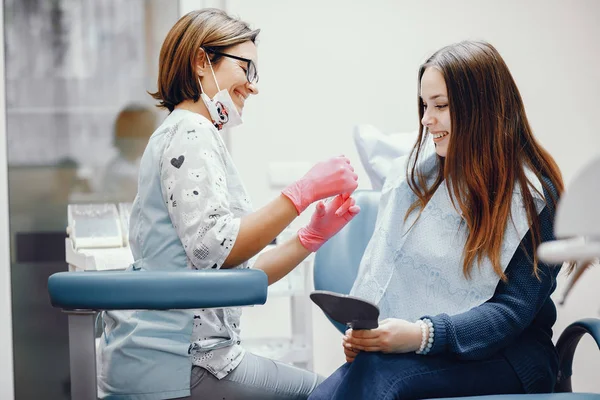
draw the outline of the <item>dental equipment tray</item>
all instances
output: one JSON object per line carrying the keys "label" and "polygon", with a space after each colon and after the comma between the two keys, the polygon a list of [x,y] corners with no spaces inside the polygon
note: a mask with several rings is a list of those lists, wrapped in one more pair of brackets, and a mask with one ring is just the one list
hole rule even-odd
{"label": "dental equipment tray", "polygon": [[131,207],[131,203],[100,203],[98,204],[69,204],[67,214],[68,218],[67,237],[65,241],[66,260],[69,265],[69,271],[99,271],[124,270],[134,261],[128,242],[129,219]]}

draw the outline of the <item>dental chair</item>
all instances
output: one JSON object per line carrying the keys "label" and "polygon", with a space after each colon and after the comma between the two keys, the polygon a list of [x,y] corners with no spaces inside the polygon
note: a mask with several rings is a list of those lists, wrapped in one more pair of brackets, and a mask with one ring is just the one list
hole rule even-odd
{"label": "dental chair", "polygon": [[52,305],[68,313],[71,395],[73,400],[88,400],[97,399],[96,345],[96,312],[106,310],[161,310],[234,307],[266,303],[268,281],[265,273],[259,269],[168,272],[128,271],[115,270],[126,268],[131,257],[128,245],[128,205],[120,204],[118,210],[114,204],[97,204],[92,205],[70,205],[68,213],[69,218],[68,237],[66,241],[66,256],[70,271],[54,274],[48,278],[48,289]]}
{"label": "dental chair", "polygon": [[[555,237],[568,239],[544,243],[538,247],[538,254],[543,261],[559,264],[566,260],[587,261],[600,257],[600,213],[597,209],[597,198],[600,192],[600,157],[588,166],[573,182],[562,197],[557,210],[555,224]],[[314,267],[314,286],[316,290],[346,294],[350,292],[357,274],[361,259],[375,227],[380,195],[379,191],[356,191],[353,196],[362,210],[351,222],[319,249],[315,256]],[[600,348],[600,319],[588,318],[572,323],[562,332],[556,345],[559,353],[559,375],[553,394],[480,396],[475,399],[498,400],[524,400],[528,399],[555,400],[600,399],[600,394],[572,393],[571,377],[574,354],[577,346],[583,335],[588,334],[592,336]],[[345,333],[346,326],[326,315],[341,333]]]}
{"label": "dental chair", "polygon": [[62,309],[68,315],[71,392],[71,398],[75,400],[97,400],[95,321],[96,312],[106,310],[160,310],[239,307],[265,303],[267,296],[267,275],[259,270],[246,269],[244,270],[225,270],[169,272],[114,271],[98,272],[64,272],[53,274],[47,282],[52,305]]}

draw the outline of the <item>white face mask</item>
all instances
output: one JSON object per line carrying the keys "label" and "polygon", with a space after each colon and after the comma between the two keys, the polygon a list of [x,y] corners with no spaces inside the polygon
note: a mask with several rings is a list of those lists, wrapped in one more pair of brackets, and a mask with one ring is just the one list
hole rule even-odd
{"label": "white face mask", "polygon": [[206,95],[200,81],[200,77],[197,78],[202,91],[200,96],[208,110],[214,125],[220,131],[226,123],[228,128],[243,124],[242,118],[237,109],[229,93],[226,89],[220,90],[216,77],[209,58],[207,57],[210,68],[218,90],[215,96],[211,99]]}

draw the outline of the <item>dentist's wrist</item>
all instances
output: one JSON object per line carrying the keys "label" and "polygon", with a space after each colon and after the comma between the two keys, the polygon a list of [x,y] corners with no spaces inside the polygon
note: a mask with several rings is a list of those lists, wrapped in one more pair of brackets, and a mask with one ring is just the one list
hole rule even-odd
{"label": "dentist's wrist", "polygon": [[319,234],[314,230],[307,226],[298,230],[298,238],[303,247],[312,252],[315,252],[328,240]]}
{"label": "dentist's wrist", "polygon": [[304,194],[307,190],[301,179],[288,186],[282,190],[281,194],[290,200],[296,209],[298,216],[313,202]]}

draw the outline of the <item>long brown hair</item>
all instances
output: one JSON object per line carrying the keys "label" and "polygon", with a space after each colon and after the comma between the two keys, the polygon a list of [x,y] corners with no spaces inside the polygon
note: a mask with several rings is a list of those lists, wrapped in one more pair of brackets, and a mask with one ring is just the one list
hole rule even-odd
{"label": "long brown hair", "polygon": [[[194,68],[194,63],[201,48],[209,49],[213,51],[222,51],[232,46],[248,41],[255,43],[260,30],[252,30],[247,23],[231,16],[219,9],[208,8],[190,12],[179,19],[168,33],[161,48],[159,59],[158,90],[150,95],[159,101],[159,107],[166,108],[171,111],[181,102],[188,99],[198,101],[201,91]],[[221,55],[214,55],[211,59],[212,64],[216,64],[221,60]]]}
{"label": "long brown hair", "polygon": [[[438,157],[437,179],[427,188],[425,177],[418,172],[417,163],[424,141],[424,127],[420,124],[418,140],[411,152],[411,160],[407,167],[408,184],[419,199],[408,209],[407,216],[413,211],[423,209],[441,183],[445,180],[454,203],[463,215],[468,231],[468,236],[463,254],[463,274],[469,279],[475,260],[479,264],[485,257],[489,258],[495,271],[502,280],[507,280],[500,263],[500,255],[505,229],[511,218],[511,205],[515,184],[521,189],[529,227],[532,234],[533,258],[533,273],[538,276],[537,246],[540,242],[540,224],[533,197],[530,191],[532,187],[525,174],[525,166],[532,170],[553,197],[551,201],[556,204],[557,199],[551,194],[555,192],[559,195],[563,192],[563,180],[557,164],[547,151],[541,147],[534,137],[526,115],[521,95],[507,66],[496,49],[490,44],[483,42],[465,41],[445,47],[436,52],[420,67],[418,75],[419,93],[423,74],[427,68],[436,68],[443,76],[447,87],[451,124],[451,134],[446,158]],[[423,102],[419,95],[418,103],[420,122],[424,114]],[[552,191],[541,177],[546,177],[554,187]]]}

